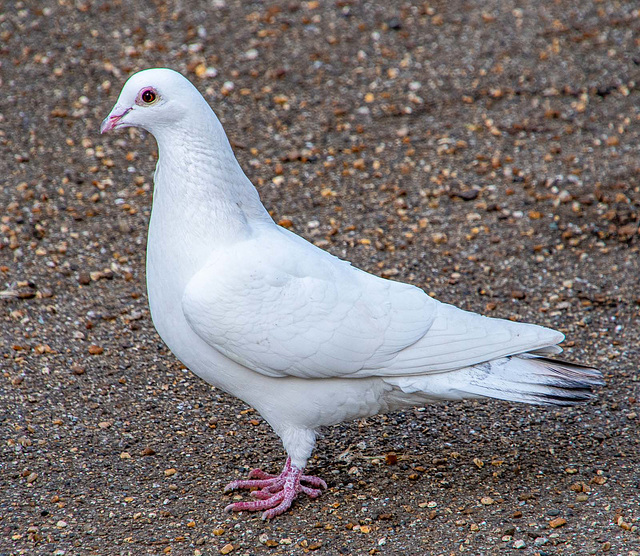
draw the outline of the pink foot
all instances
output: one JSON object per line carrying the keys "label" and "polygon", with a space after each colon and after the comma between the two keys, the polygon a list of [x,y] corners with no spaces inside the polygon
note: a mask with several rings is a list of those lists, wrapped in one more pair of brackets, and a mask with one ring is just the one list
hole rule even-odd
{"label": "pink foot", "polygon": [[[292,465],[288,457],[281,475],[271,475],[259,469],[254,469],[249,474],[250,480],[237,480],[230,483],[225,487],[224,492],[228,492],[237,489],[258,489],[251,492],[252,496],[259,500],[248,502],[237,502],[229,505],[224,509],[228,511],[258,511],[265,510],[262,515],[262,519],[267,520],[283,513],[291,506],[292,502],[301,491],[313,499],[321,495],[321,489],[326,489],[327,485],[321,478],[302,474],[302,470]],[[305,482],[311,486],[302,485],[301,482]]]}

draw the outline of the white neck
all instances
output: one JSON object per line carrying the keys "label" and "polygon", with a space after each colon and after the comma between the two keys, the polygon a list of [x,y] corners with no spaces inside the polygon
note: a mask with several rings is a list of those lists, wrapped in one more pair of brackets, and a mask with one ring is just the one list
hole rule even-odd
{"label": "white neck", "polygon": [[153,129],[159,148],[159,157],[154,180],[155,184],[148,247],[153,263],[171,266],[186,279],[202,267],[214,251],[250,237],[257,228],[275,225],[260,201],[258,193],[240,167],[218,120],[208,107],[200,119],[192,118],[170,129]]}
{"label": "white neck", "polygon": [[175,204],[192,215],[201,214],[210,225],[226,235],[238,233],[255,221],[272,220],[261,203],[257,192],[238,164],[222,126],[212,110],[207,105],[200,118],[195,117],[182,122],[179,126],[153,131],[158,143],[159,157],[155,179],[155,194],[157,199],[166,195]]}

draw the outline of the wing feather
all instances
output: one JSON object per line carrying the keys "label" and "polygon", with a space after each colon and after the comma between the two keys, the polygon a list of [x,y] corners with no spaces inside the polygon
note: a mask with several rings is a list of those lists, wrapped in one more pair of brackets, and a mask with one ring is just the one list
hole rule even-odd
{"label": "wing feather", "polygon": [[287,232],[277,229],[214,254],[209,263],[194,276],[185,289],[182,304],[185,317],[195,332],[210,345],[231,359],[257,372],[276,377],[292,376],[304,378],[418,375],[456,369],[495,358],[548,347],[562,340],[562,334],[545,328],[484,317],[436,301],[417,288],[403,283],[385,280],[359,270]]}

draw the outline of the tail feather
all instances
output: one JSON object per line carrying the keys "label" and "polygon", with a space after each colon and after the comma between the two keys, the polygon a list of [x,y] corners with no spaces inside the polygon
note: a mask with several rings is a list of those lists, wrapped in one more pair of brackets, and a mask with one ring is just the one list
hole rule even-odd
{"label": "tail feather", "polygon": [[552,345],[530,351],[520,355],[522,357],[527,355],[536,356],[541,356],[556,355],[562,353],[563,349],[558,345]]}
{"label": "tail feather", "polygon": [[595,368],[528,353],[516,356],[506,357],[450,372],[416,377],[406,377],[394,380],[394,384],[407,394],[412,394],[431,399],[491,398],[537,405],[573,405],[587,401],[594,397],[593,388],[604,384],[602,374]]}

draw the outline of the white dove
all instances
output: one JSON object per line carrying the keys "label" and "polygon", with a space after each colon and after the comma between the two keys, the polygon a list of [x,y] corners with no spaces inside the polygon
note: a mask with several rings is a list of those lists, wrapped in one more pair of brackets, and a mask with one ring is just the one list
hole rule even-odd
{"label": "white dove", "polygon": [[335,257],[274,223],[236,160],[220,122],[201,94],[183,75],[168,69],[148,69],[130,76],[112,110],[101,126],[101,132],[132,126],[145,129],[156,138],[159,151],[147,247],[147,287],[152,320],[160,336],[183,363],[205,381],[241,399],[258,410],[281,438],[288,457],[281,475],[270,475],[257,468],[249,473],[250,479],[231,482],[224,491],[249,487],[257,500],[230,504],[227,510],[264,510],[263,519],[269,519],[286,511],[301,491],[315,499],[327,484],[320,478],[302,474],[320,427],[441,400],[490,398],[534,404],[569,405],[590,399],[592,386],[603,384],[598,370],[545,357],[561,352],[562,333],[539,326],[485,317],[437,301],[417,287],[368,274]]}

